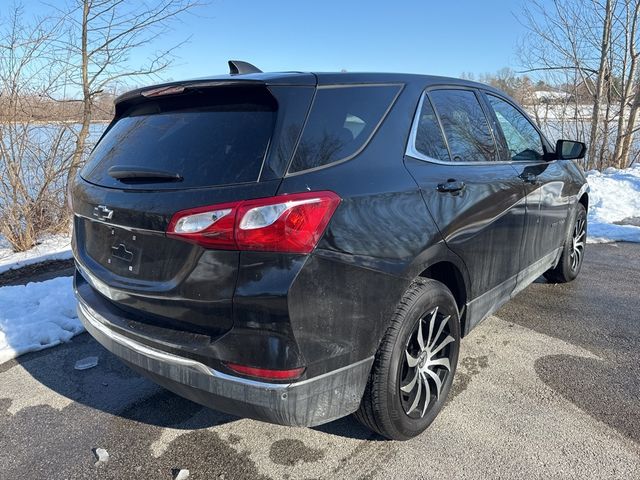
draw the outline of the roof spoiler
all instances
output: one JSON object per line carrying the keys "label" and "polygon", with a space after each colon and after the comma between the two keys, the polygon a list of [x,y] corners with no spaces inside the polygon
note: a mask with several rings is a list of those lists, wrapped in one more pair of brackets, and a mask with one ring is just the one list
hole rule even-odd
{"label": "roof spoiler", "polygon": [[255,73],[262,73],[262,71],[253,65],[247,62],[236,60],[229,60],[228,62],[230,73],[230,75],[244,74]]}

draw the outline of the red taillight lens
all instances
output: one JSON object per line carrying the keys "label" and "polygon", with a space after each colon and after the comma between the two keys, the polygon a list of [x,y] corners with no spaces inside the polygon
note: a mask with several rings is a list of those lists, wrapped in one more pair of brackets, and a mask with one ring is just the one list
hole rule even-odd
{"label": "red taillight lens", "polygon": [[197,208],[179,212],[174,215],[169,225],[167,234],[193,242],[209,248],[268,251],[294,253],[310,253],[316,245],[340,202],[340,197],[332,192],[308,192]]}
{"label": "red taillight lens", "polygon": [[317,192],[275,197],[267,200],[247,201],[242,203],[237,210],[238,226],[236,230],[236,240],[240,250],[280,251],[285,252],[308,253],[312,251],[323,233],[332,215],[340,202],[340,198],[332,192]]}
{"label": "red taillight lens", "polygon": [[226,363],[227,367],[228,367],[235,372],[244,375],[262,379],[275,380],[291,380],[299,378],[301,376],[305,369],[304,367],[287,370],[277,370],[258,368],[241,365],[233,363]]}

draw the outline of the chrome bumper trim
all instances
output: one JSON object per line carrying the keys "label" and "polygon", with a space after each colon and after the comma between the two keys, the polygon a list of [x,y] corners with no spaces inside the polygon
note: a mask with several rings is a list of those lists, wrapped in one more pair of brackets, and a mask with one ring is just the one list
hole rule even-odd
{"label": "chrome bumper trim", "polygon": [[297,382],[278,384],[265,382],[238,377],[224,373],[207,366],[200,362],[153,348],[135,341],[110,329],[101,321],[103,317],[80,300],[78,306],[79,311],[83,316],[95,329],[115,342],[147,357],[173,365],[193,369],[208,376],[252,387],[270,390],[284,390],[304,386],[344,372],[367,363],[373,363],[373,356],[315,377]]}

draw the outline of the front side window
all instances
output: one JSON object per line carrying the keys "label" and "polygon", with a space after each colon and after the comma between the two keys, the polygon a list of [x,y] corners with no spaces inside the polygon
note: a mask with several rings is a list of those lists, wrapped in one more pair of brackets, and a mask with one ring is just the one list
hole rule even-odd
{"label": "front side window", "polygon": [[355,86],[318,88],[306,125],[288,172],[293,173],[334,163],[348,158],[354,154],[368,142],[399,92],[401,87],[397,85],[374,85],[370,86]]}
{"label": "front side window", "polygon": [[513,106],[507,102],[493,95],[487,95],[488,100],[494,111],[502,130],[510,152],[511,159],[515,161],[537,161],[542,159],[544,155],[544,151],[540,135],[528,119],[523,115]]}
{"label": "front side window", "polygon": [[451,153],[451,157],[454,162],[469,162],[492,161],[496,160],[496,147],[487,119],[477,98],[473,91],[467,90],[451,89],[453,90],[436,90],[429,93],[432,103],[440,118],[443,130]]}

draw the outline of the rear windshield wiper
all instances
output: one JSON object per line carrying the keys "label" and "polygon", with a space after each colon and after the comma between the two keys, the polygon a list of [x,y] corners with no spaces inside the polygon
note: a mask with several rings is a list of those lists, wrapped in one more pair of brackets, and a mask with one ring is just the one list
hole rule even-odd
{"label": "rear windshield wiper", "polygon": [[108,170],[108,174],[112,177],[119,180],[124,180],[141,181],[145,180],[152,181],[182,181],[183,177],[179,173],[138,166],[113,166]]}

